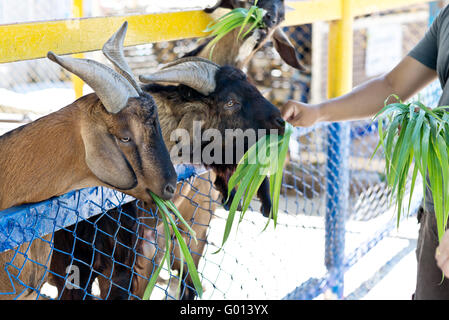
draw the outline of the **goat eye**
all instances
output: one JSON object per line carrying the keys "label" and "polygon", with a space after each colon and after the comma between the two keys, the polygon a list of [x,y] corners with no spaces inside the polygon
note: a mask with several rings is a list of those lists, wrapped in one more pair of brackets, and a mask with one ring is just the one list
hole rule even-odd
{"label": "goat eye", "polygon": [[234,106],[236,103],[236,101],[232,99],[228,101],[225,106],[225,109],[229,109],[233,107],[234,107]]}
{"label": "goat eye", "polygon": [[122,137],[124,138],[120,138],[120,141],[124,143],[129,143],[131,141],[130,137]]}

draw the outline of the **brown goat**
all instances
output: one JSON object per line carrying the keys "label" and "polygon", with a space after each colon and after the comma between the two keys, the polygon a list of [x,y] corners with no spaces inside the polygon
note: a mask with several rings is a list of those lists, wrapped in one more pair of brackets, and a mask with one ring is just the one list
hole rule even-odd
{"label": "brown goat", "polygon": [[[109,68],[94,61],[81,59],[64,58],[48,53],[50,59],[78,76],[91,86],[95,93],[83,97],[68,106],[8,133],[0,137],[0,149],[2,153],[0,160],[0,210],[21,204],[41,201],[51,197],[61,195],[71,190],[97,186],[107,186],[147,201],[151,201],[150,190],[164,199],[172,198],[175,190],[176,173],[170,160],[168,151],[162,139],[157,113],[157,109],[151,96],[135,87],[131,81]],[[24,243],[20,247],[0,254],[0,294],[0,299],[35,299],[47,273],[52,249],[52,236],[48,235],[28,243]]]}

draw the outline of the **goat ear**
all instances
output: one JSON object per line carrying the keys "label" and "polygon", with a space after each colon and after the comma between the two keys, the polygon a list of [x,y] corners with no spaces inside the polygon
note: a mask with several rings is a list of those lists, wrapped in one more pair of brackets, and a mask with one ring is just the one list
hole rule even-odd
{"label": "goat ear", "polygon": [[273,34],[273,41],[275,49],[277,50],[281,57],[288,65],[301,71],[305,71],[307,70],[302,64],[299,60],[296,54],[296,50],[286,35],[281,29],[282,28],[277,28]]}
{"label": "goat ear", "polygon": [[83,132],[83,140],[85,148],[85,160],[87,165],[94,175],[101,181],[115,188],[122,190],[128,190],[134,188],[137,184],[137,178],[133,169],[115,142],[115,138],[103,130],[94,130],[91,127]]}

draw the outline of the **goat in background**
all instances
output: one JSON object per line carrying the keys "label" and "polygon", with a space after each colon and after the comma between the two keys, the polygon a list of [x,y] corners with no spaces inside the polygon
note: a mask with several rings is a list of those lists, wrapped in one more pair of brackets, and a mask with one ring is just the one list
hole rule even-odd
{"label": "goat in background", "polygon": [[[256,52],[269,42],[272,41],[275,48],[284,62],[290,66],[301,71],[306,71],[306,69],[297,57],[296,50],[280,26],[285,19],[285,7],[284,0],[259,0],[257,6],[265,10],[265,13],[263,18],[264,28],[257,28],[250,33],[245,39],[238,38],[239,28],[235,29],[218,41],[211,57],[210,53],[211,49],[208,45],[211,39],[207,39],[194,50],[184,56],[197,56],[207,58],[221,65],[231,65],[243,70],[247,69],[248,64]],[[234,9],[242,7],[247,8],[251,6],[254,1],[244,0],[220,0],[214,7],[205,9],[205,12],[212,13],[218,8]],[[222,13],[219,9],[217,12]]]}

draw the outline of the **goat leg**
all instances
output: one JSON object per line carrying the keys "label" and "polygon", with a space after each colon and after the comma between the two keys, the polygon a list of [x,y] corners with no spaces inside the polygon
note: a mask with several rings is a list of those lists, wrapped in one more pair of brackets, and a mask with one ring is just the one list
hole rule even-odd
{"label": "goat leg", "polygon": [[194,290],[194,285],[192,281],[189,278],[184,281],[182,281],[181,286],[181,296],[182,294],[181,300],[188,301],[195,300],[197,293],[195,289]]}

